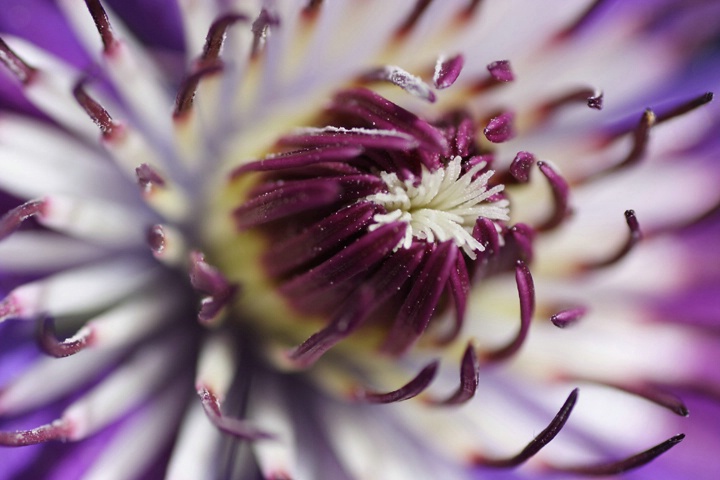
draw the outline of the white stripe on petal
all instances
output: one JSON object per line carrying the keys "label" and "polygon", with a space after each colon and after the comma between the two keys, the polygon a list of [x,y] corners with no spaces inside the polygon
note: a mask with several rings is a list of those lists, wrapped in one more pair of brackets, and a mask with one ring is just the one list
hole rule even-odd
{"label": "white stripe on petal", "polygon": [[[103,452],[90,469],[83,477],[84,480],[128,480],[142,477],[143,473],[156,461],[168,444],[175,429],[177,419],[185,402],[185,384],[180,380],[169,388],[165,389],[164,393],[129,419],[111,441],[104,448]],[[196,479],[207,478],[204,474]]]}
{"label": "white stripe on petal", "polygon": [[146,346],[126,361],[107,378],[66,409],[61,418],[70,427],[69,440],[80,440],[98,431],[117,419],[130,410],[161,384],[164,379],[172,373],[177,362],[176,355],[187,345],[176,336],[160,344],[156,343]]}
{"label": "white stripe on petal", "polygon": [[51,271],[56,269],[69,267],[92,260],[97,260],[108,251],[100,247],[50,232],[38,231],[17,231],[0,242],[0,264],[4,270],[10,270],[26,272],[31,271]]}
{"label": "white stripe on petal", "polygon": [[165,478],[167,480],[195,480],[209,477],[216,468],[216,450],[221,439],[221,433],[208,419],[200,402],[191,402],[190,410],[186,415],[179,433],[179,437],[174,448]]}
{"label": "white stripe on petal", "polygon": [[45,313],[55,316],[78,314],[103,307],[118,300],[156,277],[153,269],[148,266],[147,262],[137,259],[121,258],[78,268],[59,273],[40,280],[28,283],[14,289],[0,304],[0,312],[9,307],[12,311],[0,317],[0,321],[16,316],[26,319],[31,319],[38,314]]}

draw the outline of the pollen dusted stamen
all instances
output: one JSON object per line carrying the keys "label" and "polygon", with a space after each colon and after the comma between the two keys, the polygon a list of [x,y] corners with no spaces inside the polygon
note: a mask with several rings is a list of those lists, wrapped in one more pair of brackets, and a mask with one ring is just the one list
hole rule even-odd
{"label": "pollen dusted stamen", "polygon": [[219,55],[225,40],[228,28],[234,24],[243,21],[250,21],[247,16],[240,14],[226,14],[214,21],[208,32],[202,54],[197,66],[203,66],[207,64],[216,64],[219,60]]}
{"label": "pollen dusted stamen", "polygon": [[388,65],[370,71],[362,75],[359,80],[364,83],[369,82],[381,81],[390,83],[402,89],[413,96],[420,98],[432,103],[436,101],[436,96],[429,86],[420,78],[411,74],[398,66]]}
{"label": "pollen dusted stamen", "polygon": [[414,239],[424,240],[430,243],[451,240],[471,258],[475,260],[477,251],[483,251],[484,247],[472,234],[476,222],[479,217],[504,221],[509,220],[507,205],[508,201],[504,199],[487,204],[481,204],[503,191],[504,185],[496,185],[488,190],[488,181],[494,172],[488,171],[478,175],[487,165],[482,161],[463,174],[461,156],[455,156],[445,167],[431,173],[424,167],[420,179],[411,178],[401,181],[395,173],[381,172],[381,177],[387,186],[387,191],[369,196],[367,200],[383,206],[387,213],[374,215],[375,225],[370,226],[370,231],[389,222],[404,222],[407,226],[405,237],[397,248],[409,248]]}
{"label": "pollen dusted stamen", "polygon": [[71,338],[61,341],[56,338],[55,320],[51,317],[47,316],[40,320],[40,326],[38,338],[38,342],[45,353],[58,358],[66,357],[75,354],[84,349],[93,341],[92,330],[88,328],[83,328]]}
{"label": "pollen dusted stamen", "polygon": [[0,241],[6,238],[18,229],[21,224],[26,220],[37,215],[42,215],[46,202],[45,200],[32,200],[12,209],[3,215],[0,219]]}
{"label": "pollen dusted stamen", "polygon": [[205,77],[221,72],[223,68],[222,64],[213,64],[207,63],[195,70],[192,74],[188,75],[182,83],[177,93],[173,115],[176,119],[188,113],[192,108],[194,103],[195,97],[200,81]]}

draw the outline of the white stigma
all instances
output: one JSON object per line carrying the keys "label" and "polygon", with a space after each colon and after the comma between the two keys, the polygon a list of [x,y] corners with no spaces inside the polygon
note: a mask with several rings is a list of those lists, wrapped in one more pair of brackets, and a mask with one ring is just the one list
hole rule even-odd
{"label": "white stigma", "polygon": [[479,163],[461,176],[461,157],[457,156],[448,162],[447,166],[431,173],[424,165],[419,183],[415,177],[403,181],[394,173],[383,172],[379,174],[387,186],[387,192],[370,195],[366,199],[384,207],[388,213],[374,215],[373,219],[376,223],[368,227],[370,231],[390,222],[403,222],[407,224],[405,236],[396,248],[409,248],[414,238],[432,242],[444,242],[450,239],[472,259],[476,259],[476,252],[486,248],[471,235],[478,218],[486,218],[494,221],[509,220],[508,200],[504,199],[490,203],[482,203],[503,190],[505,185],[496,185],[488,190],[488,180],[495,172],[490,170],[474,179],[472,178],[486,166],[486,162]]}

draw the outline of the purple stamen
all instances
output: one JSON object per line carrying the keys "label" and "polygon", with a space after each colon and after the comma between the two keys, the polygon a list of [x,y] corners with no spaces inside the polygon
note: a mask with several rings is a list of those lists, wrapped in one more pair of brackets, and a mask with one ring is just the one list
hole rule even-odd
{"label": "purple stamen", "polygon": [[207,416],[216,428],[224,433],[239,439],[252,441],[268,439],[275,439],[275,435],[261,430],[247,422],[239,419],[227,417],[222,414],[220,402],[215,394],[207,388],[200,388],[197,393],[200,396],[203,408]]}
{"label": "purple stamen", "polygon": [[645,451],[622,460],[618,461],[593,465],[561,467],[551,465],[547,466],[553,471],[580,475],[603,476],[618,475],[640,467],[650,462],[681,442],[685,438],[685,434],[678,434],[659,444]]}
{"label": "purple stamen", "polygon": [[264,185],[260,191],[256,192],[256,196],[236,209],[233,213],[238,229],[246,229],[307,212],[342,201],[349,202],[362,198],[381,191],[384,187],[382,180],[372,175],[355,175],[330,178],[322,178],[281,182]]}
{"label": "purple stamen", "polygon": [[646,151],[649,139],[650,128],[657,123],[657,118],[652,109],[646,109],[643,114],[638,124],[633,132],[633,147],[624,160],[608,171],[612,171],[637,164],[643,158]]}
{"label": "purple stamen", "polygon": [[529,176],[531,168],[535,162],[535,156],[531,153],[523,151],[519,151],[509,167],[509,172],[517,182],[523,184],[528,182],[530,178]]}
{"label": "purple stamen", "polygon": [[218,318],[222,311],[233,299],[237,291],[237,287],[229,283],[226,279],[218,270],[207,263],[202,253],[198,251],[194,251],[190,253],[190,265],[189,274],[191,283],[194,289],[199,292],[206,295],[201,299],[201,306],[198,316],[199,322],[203,324],[209,324],[213,322]]}
{"label": "purple stamen", "polygon": [[103,47],[105,53],[110,53],[117,47],[118,42],[112,30],[107,14],[99,0],[85,0],[86,5],[92,17],[102,41]]}
{"label": "purple stamen", "polygon": [[385,393],[380,393],[358,388],[353,391],[352,398],[359,401],[364,401],[370,403],[392,403],[410,399],[422,393],[429,385],[435,377],[439,365],[439,361],[435,360],[423,368],[418,375],[409,382],[397,390]]}
{"label": "purple stamen", "polygon": [[118,127],[109,114],[100,104],[87,94],[84,88],[85,81],[81,80],[73,87],[73,94],[75,98],[95,124],[99,127],[103,137],[107,138],[111,137],[119,131]]}
{"label": "purple stamen", "polygon": [[495,81],[500,82],[509,82],[514,80],[514,75],[511,69],[511,66],[509,60],[501,60],[490,63],[486,66],[491,76]]}
{"label": "purple stamen", "polygon": [[71,435],[71,427],[65,422],[61,420],[56,420],[55,422],[32,429],[28,430],[21,430],[13,432],[8,432],[0,431],[0,445],[10,447],[19,447],[38,444],[54,440],[66,441]]}
{"label": "purple stamen", "polygon": [[205,63],[185,78],[180,87],[176,96],[173,117],[177,119],[188,113],[192,108],[199,83],[202,78],[221,72],[223,68],[222,64],[218,63]]}
{"label": "purple stamen", "polygon": [[583,28],[597,12],[602,6],[605,0],[596,0],[584,10],[579,17],[574,20],[570,25],[559,32],[555,38],[558,41],[568,40]]}
{"label": "purple stamen", "polygon": [[140,187],[143,192],[148,193],[157,187],[163,188],[166,184],[165,180],[156,169],[145,163],[144,163],[137,167],[135,171],[139,187]]}
{"label": "purple stamen", "polygon": [[556,326],[560,328],[564,328],[574,324],[585,316],[589,308],[582,306],[563,310],[553,314],[550,318],[551,322]]}
{"label": "purple stamen", "polygon": [[275,15],[270,13],[267,9],[263,8],[257,18],[252,25],[253,40],[251,50],[251,59],[256,59],[262,50],[271,27],[280,25],[279,18]]}
{"label": "purple stamen", "polygon": [[280,287],[281,292],[293,298],[301,298],[311,293],[322,294],[323,290],[338,285],[359,275],[381,262],[393,249],[403,237],[405,233],[405,225],[397,223],[388,223],[365,235],[343,249],[326,261],[289,281]]}
{"label": "purple stamen", "polygon": [[473,232],[473,237],[481,243],[485,247],[485,251],[482,252],[485,256],[494,255],[500,251],[500,238],[494,223],[489,219],[481,217],[476,222]]}
{"label": "purple stamen", "polygon": [[684,114],[709,103],[713,100],[714,96],[713,92],[707,92],[673,108],[672,109],[657,116],[656,123],[661,123]]}
{"label": "purple stamen", "polygon": [[417,0],[413,9],[403,22],[397,29],[395,33],[395,38],[400,39],[407,36],[415,27],[426,10],[432,2],[432,0]]}
{"label": "purple stamen", "polygon": [[669,392],[660,390],[658,387],[641,383],[637,384],[626,384],[602,381],[596,381],[595,383],[608,386],[640,397],[668,409],[678,415],[684,417],[689,416],[689,411],[687,407],[679,397]]}
{"label": "purple stamen", "polygon": [[535,231],[529,226],[523,223],[517,223],[508,230],[509,237],[505,240],[511,240],[517,251],[517,257],[527,263],[532,261],[534,254],[533,243],[535,235]]}
{"label": "purple stamen", "polygon": [[483,131],[488,140],[493,143],[502,143],[514,138],[516,132],[515,132],[513,124],[514,114],[507,112],[491,119]]}
{"label": "purple stamen", "polygon": [[484,466],[496,468],[506,468],[517,467],[531,458],[536,454],[557,436],[567,421],[577,401],[579,389],[575,388],[571,393],[566,400],[561,408],[547,427],[529,442],[525,448],[516,455],[508,458],[500,459],[493,459],[478,455],[475,459],[476,463]]}
{"label": "purple stamen", "polygon": [[560,225],[570,214],[569,203],[569,186],[566,180],[559,174],[546,162],[538,161],[537,165],[548,181],[551,188],[554,202],[553,214],[544,222],[535,229],[539,231],[548,231]]}
{"label": "purple stamen", "polygon": [[303,232],[288,239],[272,246],[264,256],[264,263],[272,276],[280,277],[288,274],[299,267],[310,262],[318,257],[326,255],[368,226],[374,214],[378,213],[378,208],[375,204],[368,202],[360,202],[342,209],[316,223]]}
{"label": "purple stamen", "polygon": [[0,241],[6,238],[19,228],[20,225],[26,220],[36,215],[43,215],[46,202],[45,200],[32,200],[12,209],[3,215],[0,219]]}
{"label": "purple stamen", "polygon": [[203,51],[199,62],[202,66],[215,64],[219,57],[219,54],[225,39],[228,28],[234,24],[241,21],[249,21],[248,17],[244,15],[235,13],[231,13],[222,16],[215,20],[209,29]]}
{"label": "purple stamen", "polygon": [[364,83],[367,82],[374,82],[378,81],[387,82],[397,86],[413,96],[423,99],[432,103],[436,101],[436,97],[428,85],[419,78],[400,68],[395,66],[384,66],[372,70],[362,75],[359,80]]}
{"label": "purple stamen", "polygon": [[453,85],[461,73],[464,63],[464,57],[460,54],[447,59],[439,59],[433,77],[433,84],[438,89],[444,89]]}
{"label": "purple stamen", "polygon": [[630,253],[636,244],[639,243],[643,236],[636,216],[634,210],[628,210],[624,213],[629,230],[629,235],[625,243],[618,252],[606,259],[595,263],[586,264],[582,266],[583,270],[593,269],[606,267],[617,263]]}
{"label": "purple stamen", "polygon": [[40,321],[40,327],[38,337],[38,342],[44,352],[54,357],[59,358],[70,356],[82,350],[91,344],[93,340],[92,330],[84,329],[83,333],[65,341],[57,341],[56,334],[55,323],[52,317],[47,316]]}
{"label": "purple stamen", "polygon": [[17,79],[24,85],[28,85],[37,74],[38,70],[35,68],[30,66],[13,51],[1,37],[0,40],[0,60]]}
{"label": "purple stamen", "polygon": [[352,145],[346,145],[340,146],[328,145],[328,146],[288,152],[275,155],[269,158],[248,163],[237,168],[231,173],[231,179],[235,179],[247,172],[273,171],[277,170],[306,167],[316,164],[334,161],[340,161],[353,159],[363,153],[364,149],[362,146]]}
{"label": "purple stamen", "polygon": [[449,287],[455,306],[455,319],[452,330],[442,337],[437,339],[438,345],[446,345],[456,339],[460,332],[464,321],[467,304],[467,300],[470,290],[470,277],[464,257],[461,255],[456,258],[455,268],[451,270],[449,281]]}
{"label": "purple stamen", "polygon": [[354,146],[360,149],[374,149],[408,151],[416,148],[420,145],[414,137],[394,131],[374,130],[357,128],[353,129],[346,129],[328,127],[321,129],[305,129],[296,134],[283,137],[277,143],[282,146],[303,147],[326,147],[330,144],[334,147],[347,146]]}
{"label": "purple stamen", "polygon": [[434,251],[428,252],[425,263],[413,284],[382,347],[382,351],[395,355],[400,355],[407,351],[419,338],[425,331],[440,299],[442,293],[449,279],[458,254],[458,250],[451,240],[438,245]]}
{"label": "purple stamen", "polygon": [[414,137],[420,142],[421,146],[429,151],[444,154],[448,148],[446,140],[440,131],[422,119],[370,90],[358,88],[344,91],[337,95],[331,107],[331,111],[342,114],[348,114],[357,119],[365,121],[368,127],[400,131],[408,134]]}
{"label": "purple stamen", "polygon": [[588,107],[597,110],[602,110],[604,98],[604,94],[593,89],[587,88],[581,88],[569,92],[547,102],[540,106],[538,110],[542,120],[556,113],[563,107],[581,102],[585,103]]}
{"label": "purple stamen", "polygon": [[514,339],[504,346],[495,350],[490,351],[483,353],[483,360],[494,362],[509,358],[519,350],[527,336],[534,311],[535,305],[535,292],[533,280],[529,269],[525,262],[518,260],[516,266],[516,283],[519,295],[520,309],[520,328]]}
{"label": "purple stamen", "polygon": [[166,247],[166,237],[163,225],[156,224],[149,227],[146,236],[147,242],[150,248],[154,255],[161,255],[164,251]]}
{"label": "purple stamen", "polygon": [[473,346],[469,343],[465,351],[460,367],[460,385],[456,391],[444,400],[432,400],[429,402],[438,405],[460,405],[470,400],[475,395],[479,382],[479,360],[476,352]]}

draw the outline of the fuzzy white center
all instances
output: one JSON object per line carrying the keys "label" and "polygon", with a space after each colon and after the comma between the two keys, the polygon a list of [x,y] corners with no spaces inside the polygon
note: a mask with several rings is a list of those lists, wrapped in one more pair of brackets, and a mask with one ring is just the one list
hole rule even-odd
{"label": "fuzzy white center", "polygon": [[490,203],[484,201],[504,190],[504,185],[496,185],[488,190],[488,181],[495,171],[488,171],[474,179],[472,178],[485,167],[486,163],[482,162],[474,166],[461,176],[461,157],[457,156],[448,162],[447,166],[431,172],[424,167],[418,183],[416,177],[401,181],[395,173],[382,172],[380,175],[387,186],[387,192],[370,195],[366,199],[385,207],[387,213],[373,216],[375,223],[369,227],[371,231],[384,224],[399,221],[407,224],[406,234],[397,248],[410,248],[413,237],[430,242],[442,242],[451,240],[471,258],[475,260],[477,251],[484,251],[484,246],[471,235],[477,220],[481,217],[496,221],[509,219],[508,201],[504,199]]}

